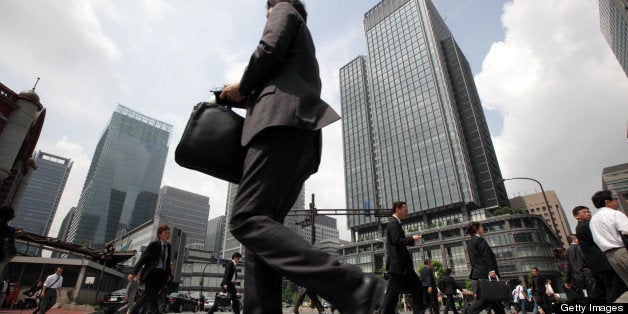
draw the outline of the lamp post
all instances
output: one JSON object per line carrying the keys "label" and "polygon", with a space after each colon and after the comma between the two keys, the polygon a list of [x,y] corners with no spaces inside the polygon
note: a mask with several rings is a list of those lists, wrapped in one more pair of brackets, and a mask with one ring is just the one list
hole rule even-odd
{"label": "lamp post", "polygon": [[552,210],[550,208],[545,192],[541,183],[537,180],[532,178],[524,177],[514,177],[512,178],[498,179],[497,182],[503,182],[509,180],[515,180],[519,179],[524,180],[530,180],[536,182],[539,186],[541,190],[544,200],[547,209],[550,217],[551,222],[551,226],[556,235],[558,236],[558,230],[553,214]]}

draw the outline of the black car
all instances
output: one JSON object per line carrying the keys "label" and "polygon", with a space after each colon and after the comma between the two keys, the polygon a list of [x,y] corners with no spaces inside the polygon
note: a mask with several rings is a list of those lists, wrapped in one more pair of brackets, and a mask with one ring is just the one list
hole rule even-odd
{"label": "black car", "polygon": [[121,308],[127,305],[127,289],[122,289],[106,294],[100,298],[99,303],[99,307],[106,313],[113,313],[117,311]]}
{"label": "black car", "polygon": [[185,293],[174,292],[167,296],[167,301],[168,309],[172,310],[178,313],[185,311],[189,311],[196,312],[197,308],[197,301],[190,296],[189,294]]}

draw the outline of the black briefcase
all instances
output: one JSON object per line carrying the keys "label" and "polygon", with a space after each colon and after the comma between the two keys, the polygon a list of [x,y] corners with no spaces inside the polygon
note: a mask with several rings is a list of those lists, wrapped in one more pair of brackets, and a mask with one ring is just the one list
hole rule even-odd
{"label": "black briefcase", "polygon": [[230,306],[231,304],[231,300],[230,295],[229,293],[221,292],[220,293],[216,293],[215,297],[214,302],[217,306]]}
{"label": "black briefcase", "polygon": [[180,166],[205,173],[211,176],[237,184],[241,181],[245,151],[241,144],[241,137],[244,118],[231,110],[231,106],[242,107],[236,104],[226,104],[220,103],[219,95],[222,90],[212,90],[209,101],[199,103],[194,107],[175,152],[175,160]]}
{"label": "black briefcase", "polygon": [[493,281],[482,279],[478,281],[478,296],[483,299],[494,301],[511,300],[512,296],[510,287],[508,286],[506,282],[498,281]]}

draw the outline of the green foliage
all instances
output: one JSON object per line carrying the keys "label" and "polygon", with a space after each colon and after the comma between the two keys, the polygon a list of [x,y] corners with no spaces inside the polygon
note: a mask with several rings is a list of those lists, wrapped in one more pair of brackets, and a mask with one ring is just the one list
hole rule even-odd
{"label": "green foliage", "polygon": [[470,291],[472,291],[471,279],[469,278],[468,277],[465,281],[465,288]]}
{"label": "green foliage", "polygon": [[375,274],[374,275],[382,279],[384,279],[385,269],[384,267],[381,268],[376,270]]}
{"label": "green foliage", "polygon": [[[431,260],[433,269],[435,274],[435,278],[436,282],[440,281],[440,280],[445,274],[445,269],[442,263],[439,261],[432,259]],[[421,265],[418,269],[419,274],[424,267],[426,267],[425,265]]]}
{"label": "green foliage", "polygon": [[522,209],[518,208],[512,208],[507,206],[496,209],[493,213],[492,212],[493,216],[507,215],[522,214],[525,212]]}
{"label": "green foliage", "polygon": [[294,283],[290,282],[284,282],[282,288],[282,298],[283,302],[285,302],[289,305],[293,305],[298,297],[298,289],[296,285]]}

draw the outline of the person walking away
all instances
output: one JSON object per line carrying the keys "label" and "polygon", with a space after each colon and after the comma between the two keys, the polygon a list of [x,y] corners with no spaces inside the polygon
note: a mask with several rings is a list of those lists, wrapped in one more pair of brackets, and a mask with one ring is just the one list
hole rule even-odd
{"label": "person walking away", "polygon": [[591,214],[590,210],[584,206],[577,206],[571,211],[578,222],[576,228],[576,232],[582,252],[585,258],[586,264],[590,266],[595,283],[590,297],[590,301],[595,304],[612,303],[622,295],[626,290],[626,286],[610,264],[605,254],[594,241],[590,226]]}
{"label": "person walking away", "polygon": [[521,282],[519,282],[519,283],[515,288],[513,291],[513,302],[515,303],[515,307],[518,313],[526,314],[526,311],[528,303],[528,298],[526,290],[525,283]]}
{"label": "person walking away", "polygon": [[463,290],[463,287],[457,284],[451,275],[453,271],[451,268],[447,268],[445,272],[445,276],[440,280],[438,286],[441,291],[445,296],[445,305],[444,314],[446,314],[451,310],[454,314],[458,314],[457,308],[456,308],[454,300],[454,295],[457,294],[457,289],[461,291]]}
{"label": "person walking away", "polygon": [[502,302],[489,300],[482,298],[478,280],[498,280],[499,274],[496,258],[492,250],[486,241],[482,236],[484,234],[484,230],[480,223],[476,222],[470,222],[466,228],[466,232],[472,237],[467,245],[470,261],[472,268],[471,272],[469,276],[476,301],[469,307],[469,313],[476,314],[484,310],[492,309],[497,314],[504,314],[505,312]]}
{"label": "person walking away", "polygon": [[229,231],[246,249],[243,309],[247,314],[265,313],[279,313],[282,309],[282,278],[286,277],[299,286],[312,290],[342,311],[371,314],[384,293],[384,281],[364,272],[356,266],[340,263],[336,257],[322,251],[298,236],[282,223],[297,199],[306,179],[319,170],[322,141],[322,128],[338,120],[338,114],[320,98],[321,82],[313,40],[306,23],[307,13],[301,0],[267,0],[266,23],[260,40],[239,82],[226,85],[219,98],[234,103],[245,102],[246,114],[243,125],[241,143],[245,151],[242,176],[229,221]]}
{"label": "person walking away", "polygon": [[421,279],[424,290],[424,302],[429,305],[430,311],[434,314],[439,314],[438,294],[434,272],[432,267],[432,263],[430,259],[424,259],[424,266],[421,270]]}
{"label": "person walking away", "polygon": [[424,313],[423,294],[422,283],[414,269],[411,255],[406,246],[413,246],[421,239],[421,235],[405,236],[401,222],[407,215],[408,211],[406,202],[401,201],[395,201],[392,206],[392,217],[389,219],[386,230],[386,271],[388,278],[388,284],[383,305],[384,314],[395,314],[399,295],[403,290],[411,293],[412,305],[413,314]]}
{"label": "person walking away", "polygon": [[133,272],[129,274],[128,279],[133,278],[140,283],[144,283],[145,287],[144,291],[131,310],[130,314],[137,314],[140,308],[143,308],[148,302],[148,313],[159,314],[159,296],[163,299],[163,290],[172,277],[171,268],[171,246],[169,242],[170,234],[170,227],[164,224],[158,227],[157,232],[158,239],[149,243],[149,244],[134,267]]}
{"label": "person walking away", "polygon": [[48,276],[44,282],[42,290],[43,297],[40,303],[39,312],[40,314],[44,314],[53,307],[56,302],[58,295],[60,295],[62,283],[63,283],[63,277],[61,276],[62,272],[62,268],[58,267],[55,271],[55,273]]}
{"label": "person walking away", "polygon": [[[232,309],[234,313],[239,314],[240,312],[240,303],[237,297],[237,291],[235,287],[235,282],[237,275],[236,266],[240,261],[242,257],[241,253],[237,252],[232,254],[232,258],[225,266],[225,270],[221,284],[222,291],[229,293],[230,299],[231,299]],[[213,314],[217,310],[219,305],[216,299],[213,306],[209,309],[208,314]]]}

